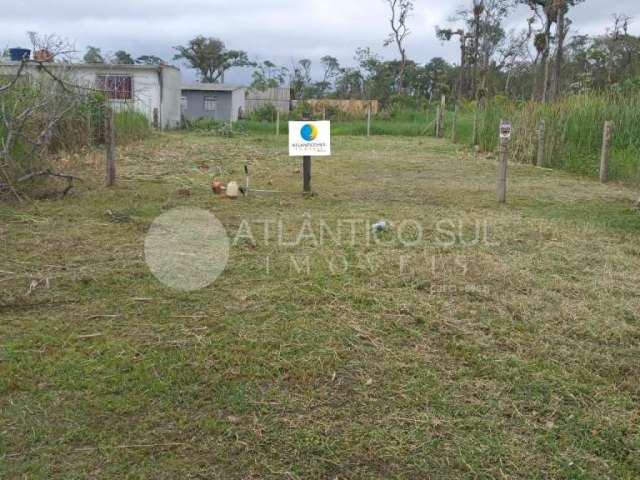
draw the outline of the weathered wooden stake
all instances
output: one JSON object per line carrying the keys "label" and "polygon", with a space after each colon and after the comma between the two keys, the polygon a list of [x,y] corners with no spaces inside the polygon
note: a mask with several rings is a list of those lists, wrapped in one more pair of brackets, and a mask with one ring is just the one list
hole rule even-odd
{"label": "weathered wooden stake", "polygon": [[115,135],[114,114],[111,106],[105,106],[104,130],[105,134],[106,156],[106,186],[110,187],[114,186],[116,182]]}
{"label": "weathered wooden stake", "polygon": [[441,97],[440,112],[439,129],[440,127],[439,138],[442,138],[444,135],[446,120],[446,96],[442,95]]}
{"label": "weathered wooden stake", "polygon": [[546,125],[544,120],[541,120],[539,125],[538,138],[538,145],[536,165],[539,167],[543,167],[545,158],[545,133]]}
{"label": "weathered wooden stake", "polygon": [[323,121],[326,120],[326,108],[327,107],[323,106],[323,112],[322,117],[323,115]]}
{"label": "weathered wooden stake", "polygon": [[[509,143],[510,139],[501,135],[500,137],[499,166],[497,190],[497,195],[499,203],[506,203],[507,187],[508,160],[509,156]],[[501,126],[506,122],[501,121]]]}
{"label": "weathered wooden stake", "polygon": [[456,105],[454,109],[452,125],[452,128],[451,139],[454,144],[457,140],[457,123],[458,109],[458,105]]}
{"label": "weathered wooden stake", "polygon": [[153,125],[155,129],[159,129],[159,112],[158,108],[154,108],[153,111]]}
{"label": "weathered wooden stake", "polygon": [[436,113],[435,128],[435,136],[438,138],[442,137],[441,136],[441,123],[440,125],[441,117],[441,107],[439,106],[438,105]]}
{"label": "weathered wooden stake", "polygon": [[371,129],[371,114],[372,114],[371,110],[371,106],[369,103],[367,114],[367,137],[370,137]]}
{"label": "weathered wooden stake", "polygon": [[610,146],[614,125],[612,121],[607,121],[604,126],[603,139],[602,151],[601,156],[600,179],[601,183],[607,183],[609,179],[609,170],[610,150]]}
{"label": "weathered wooden stake", "polygon": [[303,156],[303,193],[307,194],[311,193],[311,156]]}
{"label": "weathered wooden stake", "polygon": [[276,116],[276,135],[279,136],[280,134],[280,112],[278,109]]}
{"label": "weathered wooden stake", "polygon": [[477,146],[479,142],[478,140],[479,136],[479,113],[477,109],[476,110],[474,115],[473,128],[473,137],[472,141],[474,146]]}
{"label": "weathered wooden stake", "polygon": [[[311,160],[311,156],[303,156],[303,194],[306,195],[311,193],[311,166],[312,168]],[[308,121],[309,117],[305,115],[303,117],[303,121]]]}

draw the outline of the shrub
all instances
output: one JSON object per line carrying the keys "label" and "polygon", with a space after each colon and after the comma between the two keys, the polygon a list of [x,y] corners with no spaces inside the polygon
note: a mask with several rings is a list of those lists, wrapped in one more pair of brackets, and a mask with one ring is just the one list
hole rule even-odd
{"label": "shrub", "polygon": [[235,124],[228,122],[224,122],[209,118],[199,118],[199,119],[187,121],[184,122],[184,128],[190,130],[211,135],[220,136],[231,137],[237,134],[246,134],[246,129],[244,126],[246,122],[238,122]]}
{"label": "shrub", "polygon": [[252,112],[249,116],[250,120],[264,122],[271,122],[276,121],[277,113],[276,107],[272,104],[267,104],[258,108]]}
{"label": "shrub", "polygon": [[[5,112],[4,121],[0,123],[0,191],[20,187],[24,189],[31,188],[31,183],[24,184],[17,181],[24,175],[48,169],[56,170],[55,154],[62,151],[72,151],[104,142],[104,119],[105,99],[102,94],[85,89],[75,89],[68,84],[45,77],[32,78],[22,77],[10,88],[0,93],[0,109]],[[116,136],[120,144],[140,139],[150,134],[151,130],[146,116],[129,109],[117,113],[115,117]]]}
{"label": "shrub", "polygon": [[290,113],[289,118],[295,120],[302,120],[305,116],[310,118],[313,114],[313,109],[311,105],[307,102],[303,101],[299,101],[294,109]]}

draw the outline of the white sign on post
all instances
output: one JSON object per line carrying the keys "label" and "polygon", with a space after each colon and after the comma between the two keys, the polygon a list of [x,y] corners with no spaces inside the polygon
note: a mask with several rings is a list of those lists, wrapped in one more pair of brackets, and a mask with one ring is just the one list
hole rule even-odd
{"label": "white sign on post", "polygon": [[331,142],[330,121],[304,121],[302,122],[289,122],[289,156],[303,157],[306,156],[331,156]]}
{"label": "white sign on post", "polygon": [[505,123],[500,125],[500,138],[504,140],[507,140],[511,138],[512,134],[512,128],[511,124]]}

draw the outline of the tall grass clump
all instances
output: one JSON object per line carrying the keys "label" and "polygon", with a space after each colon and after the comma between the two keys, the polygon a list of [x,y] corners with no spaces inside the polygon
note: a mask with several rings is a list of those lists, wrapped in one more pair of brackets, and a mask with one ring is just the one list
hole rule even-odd
{"label": "tall grass clump", "polygon": [[626,94],[618,92],[573,94],[552,104],[490,102],[482,116],[480,130],[480,146],[486,151],[494,151],[497,146],[498,127],[501,119],[510,120],[515,128],[512,143],[513,160],[526,163],[535,163],[538,141],[538,126],[542,119],[546,123],[545,167],[556,168],[594,177],[598,176],[604,123],[610,119],[615,125],[611,151],[610,179],[640,182],[640,93]]}
{"label": "tall grass clump", "polygon": [[144,139],[150,136],[152,131],[150,123],[147,117],[143,114],[137,111],[132,108],[128,108],[114,113],[114,120],[116,140],[117,144],[124,144]]}

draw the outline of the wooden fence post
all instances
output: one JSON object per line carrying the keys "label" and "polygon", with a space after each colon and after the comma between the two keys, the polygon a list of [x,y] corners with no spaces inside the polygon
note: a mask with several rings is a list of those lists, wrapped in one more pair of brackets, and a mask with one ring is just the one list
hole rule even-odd
{"label": "wooden fence post", "polygon": [[311,156],[303,156],[303,194],[311,194]]}
{"label": "wooden fence post", "polygon": [[276,119],[276,135],[279,136],[280,134],[280,112],[281,111],[277,110]]}
{"label": "wooden fence post", "polygon": [[604,126],[603,139],[601,158],[600,177],[601,183],[607,183],[609,179],[609,170],[610,150],[610,146],[614,124],[610,121],[606,121]]}
{"label": "wooden fence post", "polygon": [[546,125],[545,120],[541,120],[539,125],[538,134],[538,144],[536,165],[539,167],[543,167],[545,158],[545,133]]}
{"label": "wooden fence post", "polygon": [[[311,171],[312,165],[311,160],[311,156],[303,156],[303,194],[306,195],[311,194],[312,190],[311,189]],[[310,119],[306,116],[303,116],[303,121],[307,121]]]}
{"label": "wooden fence post", "polygon": [[367,137],[370,137],[371,129],[371,112],[372,114],[371,104],[369,104],[367,114]]}
{"label": "wooden fence post", "polygon": [[446,98],[443,94],[440,104],[437,108],[436,119],[436,137],[441,139],[444,135],[444,122],[445,124],[444,118],[446,110]]}
{"label": "wooden fence post", "polygon": [[104,112],[104,127],[106,151],[106,186],[110,187],[114,186],[116,182],[115,135],[114,114],[111,106],[107,105]]}
{"label": "wooden fence post", "polygon": [[425,121],[427,126],[426,131],[427,136],[428,134],[428,127],[430,118],[430,114],[429,109],[430,104],[428,104],[425,110]]}
{"label": "wooden fence post", "polygon": [[457,139],[457,122],[458,110],[458,106],[457,103],[454,109],[452,126],[451,139],[453,143],[456,143]]}
{"label": "wooden fence post", "polygon": [[499,170],[498,175],[497,193],[498,201],[501,203],[506,203],[507,187],[508,160],[509,158],[509,146],[511,131],[511,127],[503,121],[501,121],[500,130]]}
{"label": "wooden fence post", "polygon": [[479,113],[477,109],[476,110],[474,115],[473,128],[473,136],[472,140],[473,146],[477,146],[479,142]]}
{"label": "wooden fence post", "polygon": [[442,94],[441,98],[440,113],[440,133],[439,137],[441,138],[445,135],[444,134],[446,119],[446,96]]}
{"label": "wooden fence post", "polygon": [[153,111],[153,125],[155,129],[159,129],[159,112],[158,108],[154,108]]}

